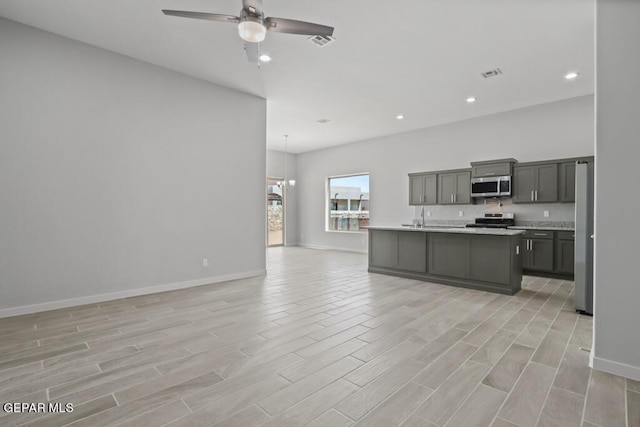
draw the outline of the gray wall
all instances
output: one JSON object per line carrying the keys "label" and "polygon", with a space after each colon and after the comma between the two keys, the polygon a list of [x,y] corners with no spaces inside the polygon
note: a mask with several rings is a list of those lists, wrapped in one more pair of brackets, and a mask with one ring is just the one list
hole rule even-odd
{"label": "gray wall", "polygon": [[[597,112],[596,167],[596,188],[595,295],[593,367],[640,380],[640,335],[637,330],[640,325],[640,287],[636,265],[638,261],[638,243],[636,227],[640,210],[640,202],[633,184],[640,182],[639,158],[640,110],[637,103],[640,98],[640,56],[636,41],[640,39],[640,1],[622,0],[598,0],[597,5],[597,64],[596,108]],[[621,208],[620,199],[625,202]]]}
{"label": "gray wall", "polygon": [[296,179],[296,185],[288,190],[285,196],[285,223],[286,245],[297,245],[299,233],[298,230],[298,206],[297,155],[292,153],[285,154],[284,152],[272,150],[267,150],[266,159],[267,177],[281,178],[285,178],[285,159],[289,159],[286,165],[288,179]]}
{"label": "gray wall", "polygon": [[[135,294],[140,288],[209,282],[217,279],[259,274],[265,270],[265,178],[266,101],[0,18],[0,263],[0,315],[13,312],[5,309],[76,298],[75,302],[90,301],[100,294]],[[204,257],[209,260],[209,267],[202,267]],[[30,309],[53,308],[47,304]]]}
{"label": "gray wall", "polygon": [[[408,173],[435,170],[466,168],[474,161],[513,157],[522,162],[539,160],[593,155],[593,114],[593,96],[585,96],[459,122],[298,155],[298,192],[300,243],[307,246],[333,248],[364,252],[367,244],[366,235],[325,231],[325,189],[327,177],[362,172],[370,172],[371,225],[395,225],[410,221],[417,213],[408,203]],[[561,221],[572,220],[572,209],[558,205],[530,206],[525,215],[527,220],[544,219],[543,210],[552,210],[549,219]],[[483,210],[468,205],[460,207],[433,207],[433,218],[450,218],[470,221]],[[458,217],[459,210],[463,210],[464,217]],[[522,214],[522,208],[518,207],[518,215]]]}

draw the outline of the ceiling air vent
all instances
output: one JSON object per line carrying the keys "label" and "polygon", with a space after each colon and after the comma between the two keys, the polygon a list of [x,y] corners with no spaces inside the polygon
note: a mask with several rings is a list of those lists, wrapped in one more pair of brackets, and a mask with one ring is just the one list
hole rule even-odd
{"label": "ceiling air vent", "polygon": [[495,77],[502,74],[502,70],[499,68],[494,68],[496,69],[489,70],[482,73],[481,72],[482,77],[486,78]]}
{"label": "ceiling air vent", "polygon": [[334,37],[328,36],[321,36],[318,35],[310,37],[307,39],[313,44],[319,47],[323,47],[335,41]]}

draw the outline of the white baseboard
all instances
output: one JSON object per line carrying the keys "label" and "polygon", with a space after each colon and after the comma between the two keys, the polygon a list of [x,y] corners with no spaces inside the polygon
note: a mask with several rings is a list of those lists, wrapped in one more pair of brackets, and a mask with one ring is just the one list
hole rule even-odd
{"label": "white baseboard", "polygon": [[0,309],[0,318],[15,316],[77,306],[102,302],[137,296],[157,293],[222,282],[247,278],[254,277],[266,274],[266,270],[252,271],[204,278],[181,282],[172,283],[103,294],[87,296],[75,298],[42,303],[2,309]]}
{"label": "white baseboard", "polygon": [[360,253],[367,254],[369,250],[359,250],[339,247],[323,246],[315,245],[301,244],[298,246],[310,249],[325,250],[343,251],[345,252]]}
{"label": "white baseboard", "polygon": [[631,379],[636,381],[640,381],[640,367],[596,357],[592,353],[590,357],[590,366],[594,369]]}

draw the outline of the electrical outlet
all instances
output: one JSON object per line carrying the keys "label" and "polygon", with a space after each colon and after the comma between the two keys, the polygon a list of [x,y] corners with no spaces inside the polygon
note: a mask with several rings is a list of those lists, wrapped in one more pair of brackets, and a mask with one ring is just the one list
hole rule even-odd
{"label": "electrical outlet", "polygon": [[547,210],[543,211],[543,213],[544,217],[548,217],[550,216],[550,212]]}
{"label": "electrical outlet", "polygon": [[427,218],[428,217],[432,216],[431,215],[431,211],[427,210],[429,211],[426,211]]}
{"label": "electrical outlet", "polygon": [[463,217],[464,216],[464,212],[463,211],[459,211],[458,215],[459,217]]}
{"label": "electrical outlet", "polygon": [[209,264],[208,259],[203,259],[202,263],[203,267],[207,267]]}

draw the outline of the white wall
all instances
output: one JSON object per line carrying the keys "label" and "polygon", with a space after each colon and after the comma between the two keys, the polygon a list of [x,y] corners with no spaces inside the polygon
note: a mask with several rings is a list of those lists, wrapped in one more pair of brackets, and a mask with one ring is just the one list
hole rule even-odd
{"label": "white wall", "polygon": [[[284,152],[272,150],[267,150],[266,159],[267,177],[280,178],[285,178],[285,158],[286,160],[286,173],[288,180],[297,179],[297,155],[292,153],[285,154]],[[285,219],[286,237],[285,245],[297,245],[299,236],[297,215],[298,211],[298,193],[297,189],[298,181],[296,181],[296,186],[288,189],[285,198]]]}
{"label": "white wall", "polygon": [[602,370],[640,380],[640,286],[637,269],[638,255],[638,233],[636,228],[640,211],[640,200],[633,184],[640,181],[639,159],[640,111],[638,104],[640,97],[640,84],[637,79],[640,74],[640,57],[637,46],[632,40],[640,40],[640,2],[627,0],[598,0],[597,5],[596,51],[597,65],[596,108],[597,112],[596,151],[596,207],[594,344],[592,354],[593,367]]}
{"label": "white wall", "polygon": [[[414,208],[408,205],[408,173],[471,167],[469,162],[512,157],[521,162],[593,155],[593,96],[585,96],[459,122],[298,155],[298,191],[300,243],[304,245],[366,252],[366,235],[325,231],[325,183],[328,176],[365,172],[370,172],[371,206],[371,225],[397,225],[411,220],[415,214]],[[439,216],[457,219],[458,207],[436,207]],[[464,218],[470,222],[477,214],[477,207],[466,209]],[[549,209],[549,205],[535,206],[542,221],[543,209]],[[555,211],[564,213],[561,220],[565,220],[567,209],[558,207]]]}
{"label": "white wall", "polygon": [[[261,274],[265,268],[265,178],[266,101],[0,18],[0,289],[0,316],[108,298],[101,294],[131,295],[151,286],[205,283],[224,278]],[[209,260],[209,267],[202,267],[204,257]]]}

